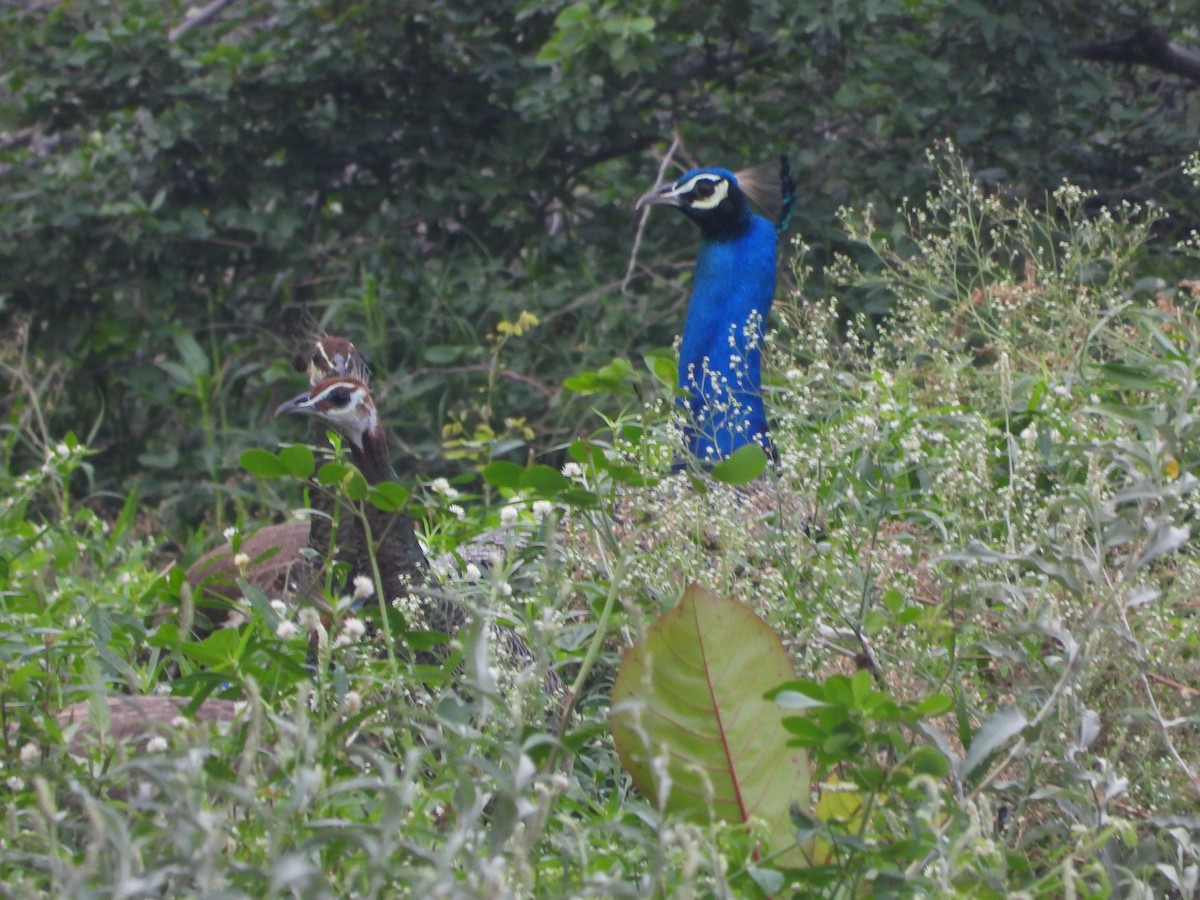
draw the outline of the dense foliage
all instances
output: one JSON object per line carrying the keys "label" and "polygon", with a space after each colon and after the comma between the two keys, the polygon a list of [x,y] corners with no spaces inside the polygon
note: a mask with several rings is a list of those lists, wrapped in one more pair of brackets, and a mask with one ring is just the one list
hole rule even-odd
{"label": "dense foliage", "polygon": [[[1066,177],[1110,200],[1132,195],[1184,212],[1191,200],[1176,167],[1194,139],[1185,81],[1079,61],[1072,49],[1140,20],[1138,6],[1118,2],[993,4],[926,2],[677,4],[564,4],[439,2],[405,10],[383,2],[232,4],[190,28],[184,4],[112,3],[30,5],[5,18],[0,160],[0,300],[10,318],[26,325],[53,423],[97,435],[102,486],[138,477],[147,503],[172,497],[194,524],[201,485],[179,491],[178,476],[223,481],[241,449],[276,434],[259,423],[295,344],[294,303],[355,338],[394,388],[382,401],[403,430],[409,468],[458,453],[547,452],[591,417],[559,390],[566,375],[670,343],[679,328],[693,238],[682,222],[651,221],[628,283],[632,200],[655,180],[656,162],[676,129],[685,142],[673,160],[745,166],[790,153],[803,197],[796,225],[821,263],[849,245],[833,220],[839,205],[868,203],[886,211],[929,186],[923,151],[939,138],[954,139],[980,178],[1034,199]],[[847,310],[884,311],[890,295],[868,285],[842,298]],[[505,341],[496,326],[526,312],[541,322],[526,339]],[[1154,25],[1194,27],[1187,4],[1157,4]]]}
{"label": "dense foliage", "polygon": [[[534,649],[535,669],[515,674],[485,627],[459,634],[446,667],[413,667],[379,636],[403,637],[407,611],[339,604],[330,623],[252,591],[244,622],[198,640],[187,635],[192,603],[179,569],[153,565],[154,538],[138,538],[136,496],[112,522],[73,501],[68,487],[94,460],[72,435],[49,446],[42,466],[20,471],[6,458],[3,547],[4,772],[9,795],[0,869],[13,894],[404,894],[555,896],[843,896],[868,890],[892,896],[1191,896],[1200,870],[1194,682],[1196,646],[1194,522],[1200,317],[1195,279],[1173,287],[1137,272],[1149,222],[1138,211],[1088,216],[1086,193],[1064,186],[1044,213],[986,197],[951,157],[942,182],[896,237],[883,237],[865,213],[842,221],[886,262],[881,276],[841,258],[825,277],[848,288],[861,278],[884,281],[899,303],[880,340],[867,344],[863,319],[836,345],[836,300],[791,294],[769,346],[780,470],[756,488],[658,474],[680,436],[653,366],[591,373],[578,382],[652,397],[591,440],[575,442],[563,471],[494,462],[485,472],[501,503],[477,504],[440,481],[419,502],[431,547],[461,549],[461,534],[501,523],[507,536],[489,571],[439,560],[441,584],[480,621],[515,626]],[[655,772],[657,796],[633,792],[608,735],[608,701],[620,651],[694,581],[742,600],[781,634],[800,675],[771,692],[793,741],[811,760],[814,797],[794,797],[792,849],[775,818],[766,856],[767,823],[705,823],[702,805],[672,803],[669,771],[645,756],[642,783]],[[213,733],[172,723],[150,742],[94,744],[53,713],[82,698],[92,735],[110,727],[103,700],[152,690],[243,699],[242,721]],[[313,468],[293,449],[247,455],[255,471],[295,483]],[[566,697],[548,697],[544,666],[555,665],[570,685]],[[677,694],[658,693],[655,709],[700,708]],[[738,683],[724,674],[718,703],[728,705]],[[181,611],[154,625],[159,605]],[[370,637],[360,615],[385,625]],[[1194,242],[1180,254],[1200,266]]]}
{"label": "dense foliage", "polygon": [[[211,20],[189,20],[182,5],[112,2],[26,6],[0,22],[5,80],[0,99],[0,302],[11,325],[0,343],[6,386],[0,467],[0,779],[5,795],[0,882],[12,896],[206,895],[651,896],[1193,896],[1200,883],[1195,526],[1200,342],[1200,247],[1184,237],[1200,180],[1186,77],[1080,61],[1072,49],[1147,20],[1194,39],[1188,3],[678,3],[432,3],[401,12],[382,2],[224,4]],[[420,641],[408,609],[332,596],[327,620],[250,589],[244,622],[196,637],[183,565],[235,520],[242,531],[304,501],[312,459],[269,411],[303,382],[289,363],[306,323],[299,306],[364,349],[409,482],[375,493],[410,501],[444,591],[473,614],[444,665],[416,665],[389,639]],[[768,695],[811,768],[812,793],[770,826],[771,848],[793,828],[797,847],[765,855],[764,823],[711,822],[632,787],[610,737],[609,702],[621,657],[692,584],[743,602],[779,634],[797,676]],[[764,356],[779,468],[747,487],[737,466],[705,477],[664,477],[680,437],[668,387],[694,243],[686,224],[655,215],[639,239],[628,208],[664,160],[747,164],[789,151],[805,204]],[[194,731],[173,721],[151,742],[89,741],[112,725],[106,699],[169,692],[194,706],[217,697],[244,703],[237,724]],[[512,627],[530,646],[533,668],[516,673],[487,625]],[[502,528],[489,570],[456,559],[472,534]],[[82,728],[55,715],[73,702],[89,704]],[[367,489],[344,467],[347,509]],[[564,699],[549,691],[551,665],[568,685]]]}

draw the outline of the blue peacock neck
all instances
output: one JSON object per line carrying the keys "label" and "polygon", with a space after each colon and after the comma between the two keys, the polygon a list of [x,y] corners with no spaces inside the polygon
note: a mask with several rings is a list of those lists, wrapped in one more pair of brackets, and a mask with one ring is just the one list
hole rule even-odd
{"label": "blue peacock neck", "polygon": [[679,387],[688,394],[678,400],[688,417],[686,436],[688,451],[701,461],[720,461],[748,443],[756,443],[773,455],[762,395],[761,374],[761,341],[774,298],[776,258],[776,228],[771,222],[747,209],[738,227],[715,235],[705,232],[695,269],[693,291],[689,303],[681,347],[678,373]]}

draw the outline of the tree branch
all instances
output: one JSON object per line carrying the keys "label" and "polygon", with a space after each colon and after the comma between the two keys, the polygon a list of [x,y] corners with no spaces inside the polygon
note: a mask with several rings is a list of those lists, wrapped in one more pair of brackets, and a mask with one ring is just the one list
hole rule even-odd
{"label": "tree branch", "polygon": [[1186,78],[1200,83],[1200,51],[1171,41],[1164,32],[1151,26],[1143,26],[1136,29],[1131,35],[1104,43],[1084,45],[1074,48],[1074,55],[1086,60],[1108,63],[1144,65]]}

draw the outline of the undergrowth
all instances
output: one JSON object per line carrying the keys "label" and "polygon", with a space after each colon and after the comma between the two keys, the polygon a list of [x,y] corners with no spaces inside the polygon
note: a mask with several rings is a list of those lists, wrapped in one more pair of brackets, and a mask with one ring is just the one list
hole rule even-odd
{"label": "undergrowth", "polygon": [[[1094,211],[1066,185],[1039,212],[982,194],[953,155],[941,158],[942,186],[909,210],[904,234],[881,235],[867,213],[846,212],[843,227],[881,263],[869,273],[842,259],[826,275],[846,289],[883,286],[897,298],[896,312],[868,342],[868,322],[838,328],[836,296],[806,296],[803,248],[796,246],[797,291],[783,300],[768,341],[769,405],[780,466],[748,487],[662,473],[680,439],[658,358],[579,376],[577,390],[628,393],[628,413],[574,446],[563,473],[427,482],[412,500],[444,590],[471,611],[475,625],[456,636],[445,667],[420,667],[380,649],[378,633],[348,625],[349,603],[325,625],[268,597],[253,598],[243,623],[198,641],[157,611],[189,608],[180,562],[159,555],[164,539],[131,492],[115,517],[88,490],[89,449],[75,437],[41,433],[32,389],[7,426],[0,538],[4,831],[0,860],[5,895],[584,896],[890,896],[1192,896],[1198,881],[1200,570],[1194,552],[1200,282],[1161,283],[1137,272],[1151,210]],[[777,630],[821,707],[794,729],[813,759],[815,797],[795,798],[797,836],[827,842],[828,861],[808,871],[774,869],[740,828],[686,821],[632,790],[608,737],[607,697],[622,650],[693,581],[745,601]],[[176,729],[150,746],[74,745],[53,714],[72,701],[143,692],[242,701],[240,720],[213,733]],[[511,626],[534,650],[534,668],[515,673],[495,646],[489,622]],[[458,559],[473,534],[502,527],[488,567]],[[482,469],[489,438],[454,425],[448,437]],[[42,467],[13,472],[14,445],[40,452]],[[578,694],[547,696],[547,665]],[[318,667],[309,658],[309,629],[327,633]],[[258,489],[299,499],[300,487],[287,479]],[[913,775],[910,760],[931,753],[941,765]],[[18,382],[23,362],[10,347],[5,364]],[[93,725],[103,728],[102,704],[93,699]],[[1200,268],[1195,245],[1178,251]]]}

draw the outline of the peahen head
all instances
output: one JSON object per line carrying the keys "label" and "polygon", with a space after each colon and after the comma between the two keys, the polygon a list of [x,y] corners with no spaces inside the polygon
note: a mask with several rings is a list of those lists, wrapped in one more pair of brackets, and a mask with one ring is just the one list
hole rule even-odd
{"label": "peahen head", "polygon": [[364,382],[350,375],[334,375],[320,380],[307,391],[281,404],[274,415],[294,414],[312,417],[331,428],[348,441],[358,452],[375,443],[381,445],[385,443],[376,407],[370,390]]}

